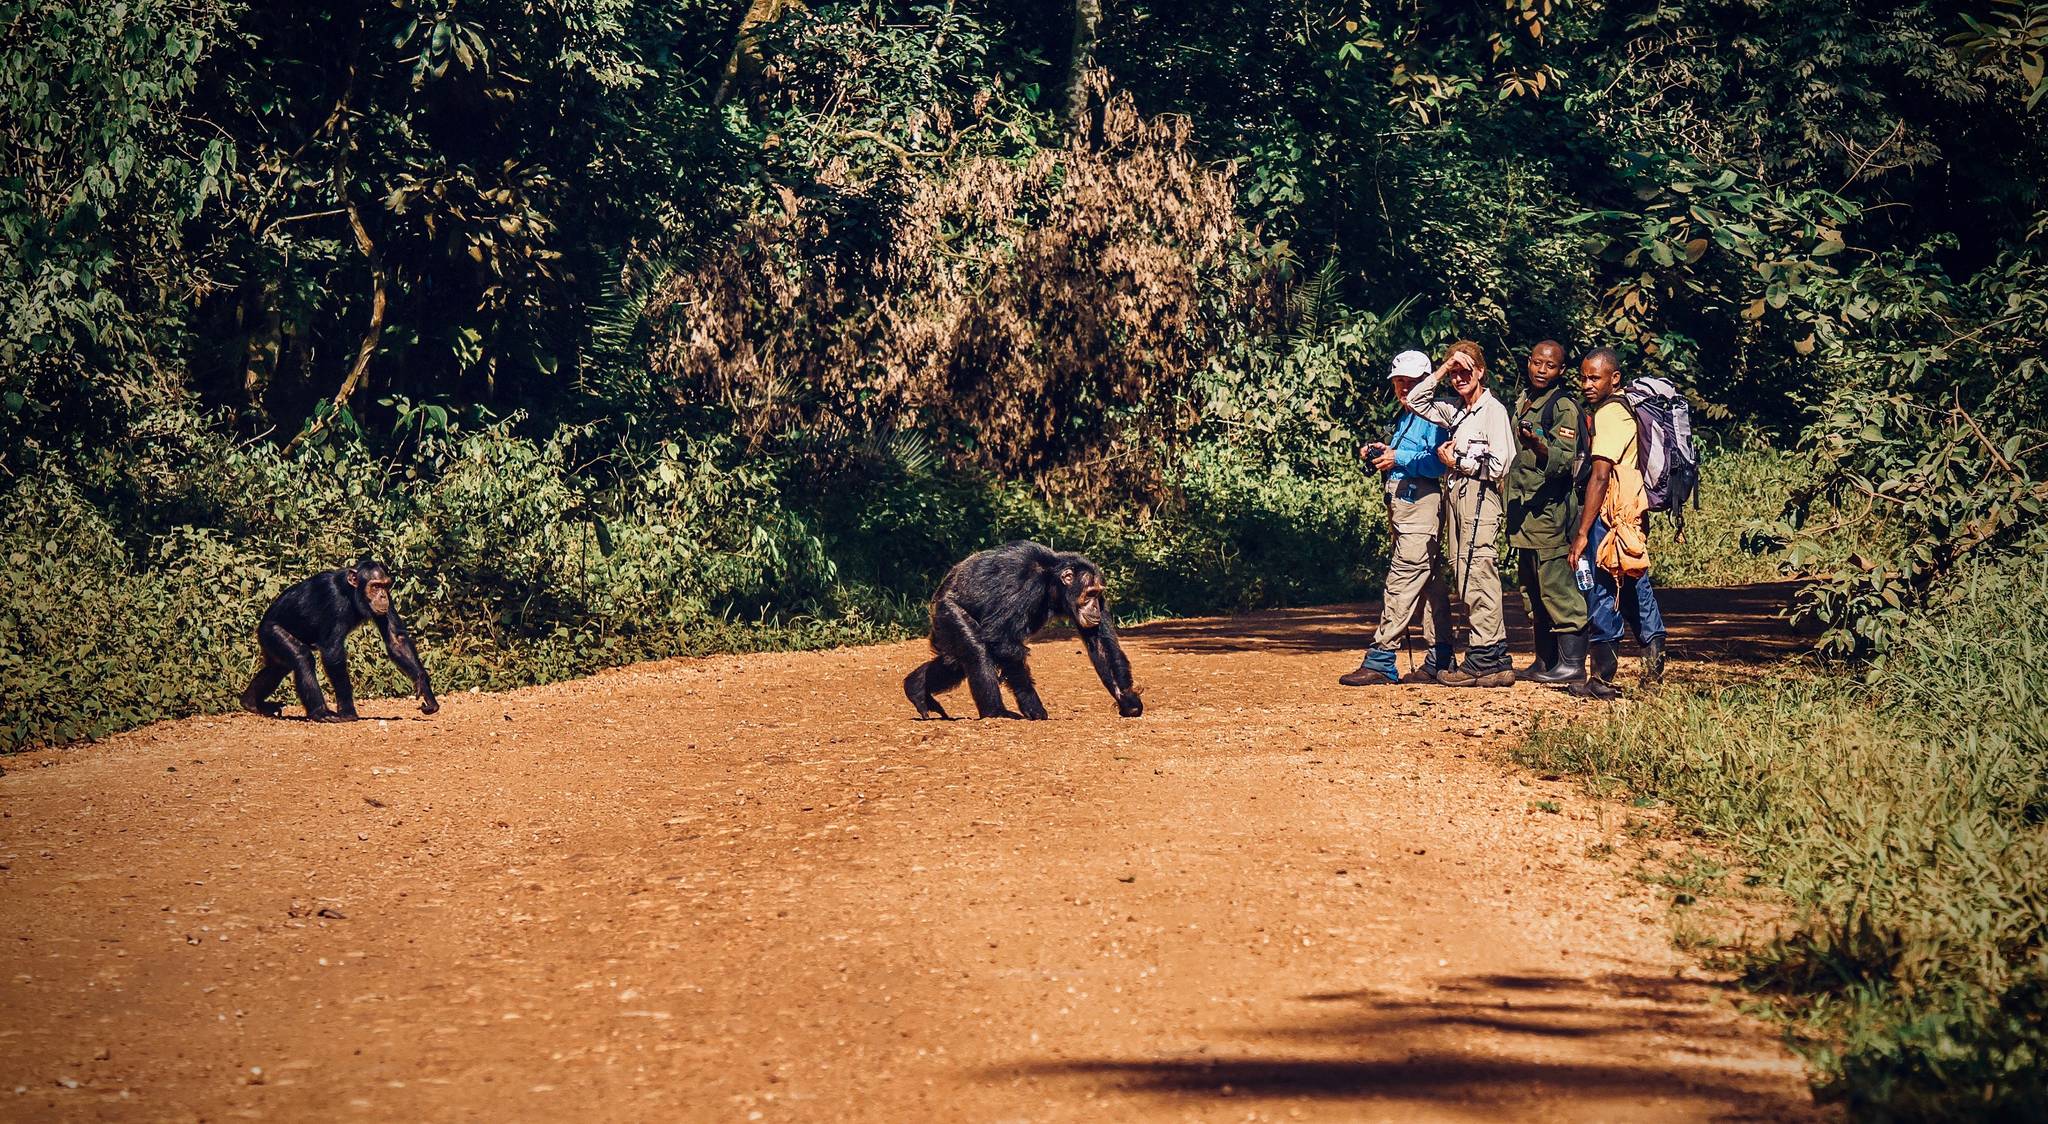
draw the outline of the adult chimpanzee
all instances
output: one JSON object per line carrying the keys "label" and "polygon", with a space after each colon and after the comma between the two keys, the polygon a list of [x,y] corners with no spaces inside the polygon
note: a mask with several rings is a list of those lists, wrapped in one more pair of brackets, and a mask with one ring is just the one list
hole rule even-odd
{"label": "adult chimpanzee", "polygon": [[[363,623],[374,618],[393,662],[408,676],[422,699],[421,712],[431,715],[439,708],[428,678],[391,600],[392,577],[385,565],[365,558],[352,568],[321,572],[286,589],[267,609],[258,626],[259,656],[255,675],[239,699],[245,710],[276,717],[282,707],[266,698],[289,673],[308,718],[315,721],[347,721],[357,719],[347,661],[346,640]],[[317,651],[334,689],[336,706],[329,710],[321,691],[313,660]]]}
{"label": "adult chimpanzee", "polygon": [[[921,717],[949,717],[933,696],[968,680],[980,717],[1047,719],[1029,670],[1027,640],[1057,614],[1073,622],[1100,678],[1125,718],[1141,716],[1143,707],[1107,612],[1105,584],[1099,569],[1083,555],[1057,552],[1036,542],[1020,541],[974,554],[953,567],[942,580],[931,602],[931,644],[935,657],[908,675],[903,688]],[[1007,680],[1022,714],[1005,707],[999,683]]]}

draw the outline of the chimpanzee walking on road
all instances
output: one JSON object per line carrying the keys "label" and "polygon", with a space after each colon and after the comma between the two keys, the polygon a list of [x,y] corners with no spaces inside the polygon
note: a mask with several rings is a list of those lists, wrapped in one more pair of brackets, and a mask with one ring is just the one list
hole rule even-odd
{"label": "chimpanzee walking on road", "polygon": [[[1099,569],[1083,555],[1057,552],[1036,542],[1020,541],[975,554],[955,565],[942,580],[931,602],[931,646],[936,656],[907,676],[903,689],[921,717],[949,717],[932,696],[968,681],[980,717],[1047,719],[1028,667],[1028,639],[1057,614],[1073,622],[1094,667],[1124,717],[1138,717],[1144,709],[1138,692],[1133,689],[1129,664],[1115,636],[1106,603],[1106,586]],[[1021,714],[1006,708],[1001,692],[1001,683],[1008,682]]]}
{"label": "chimpanzee walking on road", "polygon": [[[348,721],[358,719],[347,665],[346,638],[365,621],[375,619],[390,658],[409,678],[422,699],[421,711],[431,716],[439,707],[427,675],[390,597],[392,575],[382,563],[366,559],[352,568],[320,572],[286,589],[266,610],[257,629],[259,652],[256,673],[238,700],[246,710],[268,716],[278,716],[281,705],[266,700],[288,673],[310,721]],[[335,692],[335,706],[330,710],[319,686],[313,654],[317,653]]]}

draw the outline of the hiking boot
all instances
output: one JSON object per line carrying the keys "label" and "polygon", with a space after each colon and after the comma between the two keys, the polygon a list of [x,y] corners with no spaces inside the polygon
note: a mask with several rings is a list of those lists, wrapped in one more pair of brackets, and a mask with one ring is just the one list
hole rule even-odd
{"label": "hiking boot", "polygon": [[1400,679],[1393,651],[1374,649],[1369,651],[1357,669],[1340,677],[1340,684],[1352,687],[1389,685],[1399,683]]}
{"label": "hiking boot", "polygon": [[1479,676],[1468,667],[1460,666],[1447,669],[1436,676],[1437,685],[1449,687],[1476,687]]}
{"label": "hiking boot", "polygon": [[1560,643],[1558,634],[1538,626],[1534,638],[1535,655],[1530,664],[1516,673],[1517,681],[1544,681],[1539,677],[1556,665],[1559,659]]}
{"label": "hiking boot", "polygon": [[1660,683],[1665,669],[1666,659],[1665,637],[1661,634],[1651,638],[1645,643],[1641,664],[1641,686],[1648,687]]}
{"label": "hiking boot", "polygon": [[1511,686],[1515,680],[1515,673],[1508,652],[1506,640],[1501,640],[1489,645],[1469,647],[1464,660],[1458,667],[1440,673],[1437,680],[1440,685],[1459,687],[1494,687]]}
{"label": "hiking boot", "polygon": [[1477,667],[1469,657],[1461,666],[1444,671],[1437,676],[1437,683],[1442,686],[1457,687],[1510,687],[1516,682],[1516,673],[1511,666],[1488,668]]}
{"label": "hiking boot", "polygon": [[1589,646],[1588,665],[1585,679],[1570,685],[1567,689],[1572,697],[1611,700],[1619,698],[1621,693],[1611,683],[1618,666],[1614,641],[1593,642]]}
{"label": "hiking boot", "polygon": [[1553,688],[1561,688],[1585,678],[1588,640],[1587,633],[1582,631],[1563,634],[1558,637],[1559,655],[1557,662],[1550,669],[1532,677],[1532,681]]}
{"label": "hiking boot", "polygon": [[1455,649],[1446,647],[1433,647],[1425,656],[1421,666],[1412,670],[1401,680],[1404,684],[1415,685],[1434,685],[1440,683],[1440,668],[1453,668],[1456,663]]}

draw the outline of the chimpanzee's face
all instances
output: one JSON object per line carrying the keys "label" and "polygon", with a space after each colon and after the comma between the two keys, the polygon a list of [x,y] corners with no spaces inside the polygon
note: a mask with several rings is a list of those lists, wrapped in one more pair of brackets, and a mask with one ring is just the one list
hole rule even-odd
{"label": "chimpanzee's face", "polygon": [[374,616],[383,616],[389,612],[392,578],[386,569],[380,565],[360,566],[348,574],[349,584],[361,588]]}
{"label": "chimpanzee's face", "polygon": [[1106,586],[1099,571],[1089,566],[1071,566],[1062,570],[1059,576],[1066,595],[1069,613],[1078,627],[1091,630],[1100,626],[1106,614]]}

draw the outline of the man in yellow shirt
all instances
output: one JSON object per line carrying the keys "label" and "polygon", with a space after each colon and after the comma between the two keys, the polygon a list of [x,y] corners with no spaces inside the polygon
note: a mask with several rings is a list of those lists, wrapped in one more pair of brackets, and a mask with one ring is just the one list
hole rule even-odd
{"label": "man in yellow shirt", "polygon": [[[1602,541],[1611,531],[1602,512],[1615,490],[1622,510],[1640,512],[1647,536],[1647,503],[1639,460],[1640,441],[1635,416],[1620,393],[1619,358],[1611,348],[1599,348],[1585,356],[1581,364],[1581,384],[1587,402],[1586,421],[1587,454],[1580,475],[1582,494],[1581,512],[1568,557],[1575,569],[1582,559],[1599,560]],[[1643,677],[1646,684],[1660,679],[1664,663],[1665,629],[1648,571],[1632,578],[1609,572],[1595,563],[1592,589],[1587,592],[1590,636],[1587,678],[1569,687],[1572,695],[1609,699],[1620,695],[1611,684],[1618,664],[1614,649],[1622,634],[1624,614],[1644,650]]]}

